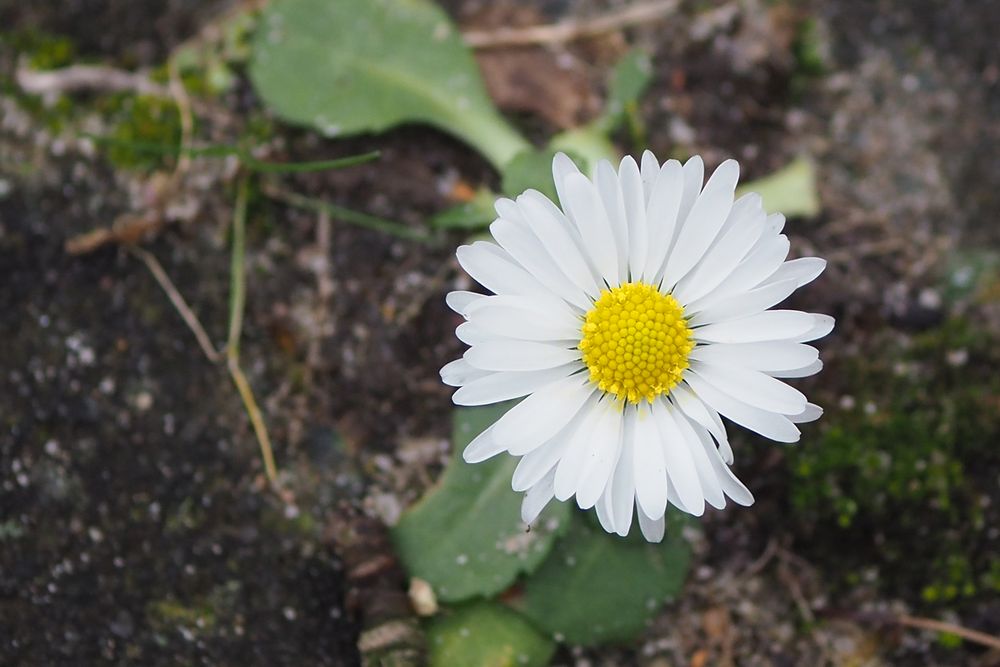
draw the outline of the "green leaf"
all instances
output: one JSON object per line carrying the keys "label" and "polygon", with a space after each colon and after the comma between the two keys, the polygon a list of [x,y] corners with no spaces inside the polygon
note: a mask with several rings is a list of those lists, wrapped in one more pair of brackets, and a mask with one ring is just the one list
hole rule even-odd
{"label": "green leaf", "polygon": [[548,663],[555,649],[554,643],[542,636],[515,612],[497,603],[483,602],[461,608],[448,615],[435,618],[428,626],[429,664],[433,667],[451,667],[461,665],[472,665],[488,667],[542,667]]}
{"label": "green leaf", "polygon": [[454,416],[454,457],[439,485],[403,515],[392,534],[399,555],[409,573],[430,583],[438,599],[447,602],[461,601],[477,596],[489,597],[507,588],[521,572],[533,572],[550,551],[557,535],[564,532],[569,521],[569,506],[564,503],[552,503],[529,531],[520,519],[521,495],[511,491],[511,478],[516,462],[515,458],[503,454],[483,463],[467,464],[461,459],[461,452],[470,441],[511,407],[509,403],[494,406],[456,409]]}
{"label": "green leaf", "polygon": [[551,555],[537,571],[524,581],[523,595],[512,604],[538,627],[571,644],[588,645],[629,640],[639,634],[664,601],[680,593],[689,565],[690,555],[687,543],[681,538],[679,521],[671,522],[666,539],[659,545],[645,544],[640,537],[623,539],[590,525],[577,512],[566,536],[558,542]]}
{"label": "green leaf", "polygon": [[449,208],[433,216],[429,222],[432,227],[443,229],[453,229],[476,230],[484,228],[492,222],[496,217],[494,205],[497,195],[485,187],[479,189],[472,200]]}
{"label": "green leaf", "polygon": [[382,131],[403,123],[426,122],[466,140],[499,168],[529,144],[501,117],[487,94],[474,60],[448,16],[429,0],[282,0],[273,3],[264,11],[255,37],[249,75],[258,93],[277,114],[290,122],[311,127],[328,136]]}
{"label": "green leaf", "polygon": [[83,132],[81,135],[98,143],[112,147],[157,155],[166,154],[182,154],[194,157],[221,158],[233,156],[239,159],[241,165],[251,171],[262,173],[304,173],[345,168],[373,161],[380,157],[380,152],[374,151],[357,155],[327,160],[285,163],[262,161],[254,157],[251,150],[243,146],[219,144],[196,147],[182,147],[178,145],[169,145],[153,142],[123,139],[111,136],[102,136]]}
{"label": "green leaf", "polygon": [[641,97],[648,88],[653,76],[652,65],[648,54],[641,50],[636,49],[627,53],[615,66],[609,87],[607,104],[604,114],[606,121],[605,130],[610,131],[616,128],[627,114],[634,113]]}
{"label": "green leaf", "polygon": [[603,159],[609,160],[617,167],[621,154],[598,123],[592,123],[585,126],[564,131],[554,136],[549,143],[549,149],[557,151],[562,151],[572,155],[577,165],[583,173],[588,174],[592,173],[598,162]]}
{"label": "green leaf", "polygon": [[558,201],[552,173],[552,163],[556,150],[537,150],[531,149],[518,154],[503,168],[501,188],[504,194],[510,197],[515,197],[530,189],[537,189],[553,201]]}
{"label": "green leaf", "polygon": [[761,194],[765,211],[782,213],[787,217],[813,217],[820,212],[820,204],[817,189],[815,167],[808,158],[800,157],[781,169],[761,179],[745,183],[737,189],[737,197],[752,191]]}

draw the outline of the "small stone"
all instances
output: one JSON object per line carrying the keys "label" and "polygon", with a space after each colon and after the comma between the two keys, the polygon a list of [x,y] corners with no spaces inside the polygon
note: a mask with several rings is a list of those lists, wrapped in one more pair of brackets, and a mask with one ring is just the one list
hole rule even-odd
{"label": "small stone", "polygon": [[426,580],[415,577],[410,580],[408,593],[412,607],[417,615],[425,617],[434,615],[438,610],[438,605],[434,591],[430,584]]}

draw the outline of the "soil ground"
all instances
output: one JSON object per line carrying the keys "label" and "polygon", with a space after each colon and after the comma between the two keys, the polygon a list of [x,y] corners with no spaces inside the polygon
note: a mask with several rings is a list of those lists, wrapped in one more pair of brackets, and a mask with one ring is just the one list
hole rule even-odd
{"label": "soil ground", "polygon": [[[255,191],[248,223],[248,301],[241,356],[275,444],[285,494],[269,493],[250,422],[223,366],[209,362],[143,262],[113,243],[83,257],[65,253],[65,242],[156,200],[156,183],[147,173],[113,166],[93,145],[54,125],[11,84],[20,54],[7,43],[0,55],[0,388],[0,664],[358,664],[358,627],[347,610],[342,548],[330,537],[339,502],[349,501],[391,521],[427,488],[447,458],[450,404],[436,371],[462,351],[442,295],[468,283],[452,258],[459,234],[431,246],[334,221],[330,224]],[[829,371],[805,386],[830,404],[844,404],[853,392],[846,369],[885,334],[899,341],[954,316],[940,286],[956,256],[1000,245],[1000,48],[1000,8],[975,1],[779,3],[747,2],[683,9],[675,19],[574,45],[556,54],[537,49],[524,56],[542,71],[558,60],[572,72],[554,88],[575,100],[570,120],[581,121],[598,109],[608,68],[630,43],[654,52],[655,82],[641,109],[649,148],[661,155],[701,152],[711,168],[727,156],[740,158],[746,178],[765,175],[805,152],[817,162],[823,214],[788,224],[794,253],[831,259],[825,278],[797,299],[841,322],[824,349]],[[746,438],[737,472],[761,500],[753,509],[712,514],[695,540],[696,564],[683,598],[666,608],[636,648],[559,651],[557,664],[600,665],[991,665],[1000,658],[971,645],[951,648],[932,635],[865,621],[878,615],[923,612],[996,634],[1000,629],[997,595],[922,609],[918,595],[900,594],[875,576],[845,584],[835,560],[811,552],[787,503],[788,474],[781,450]],[[422,228],[429,216],[449,205],[454,182],[497,186],[497,175],[471,150],[435,130],[411,126],[376,136],[333,141],[278,126],[272,145],[287,159],[315,159],[379,149],[382,160],[350,170],[281,178],[279,187]],[[74,45],[73,59],[127,68],[155,66],[226,4],[178,0],[36,3],[0,0],[0,32],[62,36]],[[157,257],[216,342],[225,340],[229,281],[228,227],[234,195],[231,168],[197,159],[172,203],[172,222],[143,247]],[[522,3],[450,0],[444,4],[461,25],[480,29],[599,12],[616,3],[588,0]],[[208,141],[230,142],[262,109],[243,82],[221,100],[227,112],[199,129]],[[529,136],[544,137],[566,121],[566,114],[541,114],[514,94],[505,105]],[[973,315],[982,335],[997,341],[1000,319],[994,297]],[[824,64],[813,72],[798,51],[803,20],[814,26],[809,43]],[[484,55],[482,65],[493,83],[515,66]],[[838,545],[842,551],[879,549],[866,543]],[[96,101],[84,94],[71,101],[88,110]],[[96,111],[90,132],[105,130]],[[1000,506],[994,478],[991,503]]]}

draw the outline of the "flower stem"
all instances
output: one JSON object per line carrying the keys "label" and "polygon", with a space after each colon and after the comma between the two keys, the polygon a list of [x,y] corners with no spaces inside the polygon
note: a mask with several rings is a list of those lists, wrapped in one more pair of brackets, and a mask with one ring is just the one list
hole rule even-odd
{"label": "flower stem", "polygon": [[230,295],[230,313],[226,352],[227,368],[244,404],[259,444],[267,478],[272,485],[277,486],[277,471],[270,439],[261,413],[249,383],[239,364],[239,350],[246,294],[245,267],[245,248],[247,203],[249,187],[249,174],[243,171],[239,178],[236,203],[233,220],[232,239]]}

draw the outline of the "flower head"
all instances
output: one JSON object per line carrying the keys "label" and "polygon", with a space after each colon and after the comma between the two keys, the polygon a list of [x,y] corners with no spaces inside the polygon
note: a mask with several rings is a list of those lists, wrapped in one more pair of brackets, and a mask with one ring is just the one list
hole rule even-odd
{"label": "flower head", "polygon": [[782,233],[784,216],[764,213],[760,196],[751,193],[733,201],[740,168],[733,159],[722,163],[703,186],[704,171],[701,157],[661,164],[647,150],[640,166],[630,156],[623,159],[617,173],[608,161],[599,163],[594,180],[586,178],[566,155],[556,155],[552,170],[561,208],[536,190],[496,202],[498,219],[489,227],[496,243],[478,242],[457,249],[462,268],[494,295],[452,291],[446,302],[466,319],[455,332],[471,348],[440,371],[446,384],[459,387],[452,400],[458,405],[480,405],[525,397],[465,448],[464,459],[473,464],[504,452],[520,458],[511,485],[525,494],[521,517],[530,524],[550,501],[574,498],[582,509],[594,508],[604,529],[626,536],[636,515],[643,533],[650,541],[662,540],[667,503],[699,516],[707,504],[722,509],[728,498],[741,505],[751,505],[754,497],[729,469],[733,456],[722,417],[781,443],[799,439],[798,423],[817,419],[823,411],[781,380],[812,375],[822,368],[816,349],[806,344],[831,332],[834,320],[826,315],[770,309],[821,273],[826,263],[817,257],[786,261],[790,242]]}

